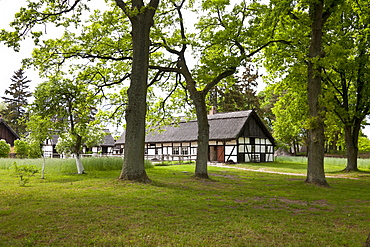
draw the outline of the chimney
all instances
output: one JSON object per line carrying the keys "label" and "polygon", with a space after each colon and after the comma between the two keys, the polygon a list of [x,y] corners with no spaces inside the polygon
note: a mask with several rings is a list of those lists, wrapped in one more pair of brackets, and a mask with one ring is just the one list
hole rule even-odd
{"label": "chimney", "polygon": [[213,105],[210,111],[209,110],[209,115],[215,115],[217,112],[215,105],[214,107]]}

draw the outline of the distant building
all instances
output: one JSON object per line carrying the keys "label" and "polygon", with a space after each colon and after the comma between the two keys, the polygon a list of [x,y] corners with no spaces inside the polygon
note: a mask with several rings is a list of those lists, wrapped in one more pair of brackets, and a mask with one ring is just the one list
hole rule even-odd
{"label": "distant building", "polygon": [[57,135],[52,135],[50,139],[45,140],[44,144],[42,148],[44,157],[47,158],[60,158],[60,154],[56,151],[56,145],[58,141],[59,136]]}
{"label": "distant building", "polygon": [[115,141],[113,137],[108,129],[105,129],[106,134],[104,137],[103,141],[100,145],[92,147],[93,148],[84,148],[84,153],[86,153],[91,152],[94,156],[95,154],[104,155],[111,155],[113,154],[113,150],[115,143]]}
{"label": "distant building", "polygon": [[[209,161],[216,162],[270,162],[274,161],[274,150],[275,142],[273,137],[254,110],[243,111],[223,113],[217,113],[208,116],[208,121],[210,126],[209,141]],[[150,133],[146,136],[145,143],[145,154],[147,159],[164,160],[195,160],[197,152],[197,134],[198,136],[197,120],[180,122],[178,125],[171,125],[163,127],[157,132]],[[120,139],[116,141],[115,150],[122,154],[124,150],[125,142],[125,134],[123,133]]]}
{"label": "distant building", "polygon": [[[113,154],[113,148],[115,144],[115,141],[108,129],[105,129],[106,135],[105,135],[102,143],[96,146],[90,148],[84,147],[83,146],[82,153],[82,154],[97,155],[109,155]],[[63,155],[58,153],[56,150],[56,146],[58,142],[59,136],[60,135],[51,135],[52,138],[46,140],[43,147],[44,157],[51,158],[55,158],[64,157]]]}
{"label": "distant building", "polygon": [[0,116],[0,140],[2,139],[6,141],[10,146],[14,146],[14,141],[20,138],[16,132],[5,122],[1,115]]}

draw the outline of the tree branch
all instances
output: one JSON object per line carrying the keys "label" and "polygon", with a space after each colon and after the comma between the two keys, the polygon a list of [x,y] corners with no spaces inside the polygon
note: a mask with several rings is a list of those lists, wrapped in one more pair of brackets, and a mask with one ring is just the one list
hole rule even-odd
{"label": "tree branch", "polygon": [[223,79],[234,74],[236,71],[236,67],[233,67],[229,69],[220,74],[209,83],[207,84],[203,90],[206,94],[207,93],[219,82]]}
{"label": "tree branch", "polygon": [[248,57],[248,58],[253,56],[257,53],[259,52],[264,48],[268,46],[273,43],[280,43],[287,44],[291,44],[291,42],[290,41],[282,40],[271,40],[273,41],[269,41],[265,44],[261,46],[254,51],[250,53],[247,55],[245,56]]}
{"label": "tree branch", "polygon": [[[46,21],[49,17],[51,17],[61,15],[73,11],[76,7],[81,1],[82,0],[76,0],[72,6],[71,6],[67,9],[62,10],[58,12],[52,13],[44,13],[35,11],[37,14],[43,16],[42,18],[38,19],[37,18],[34,20],[29,22],[25,27],[22,33],[21,32],[21,36],[23,36],[29,32],[35,24]],[[64,2],[67,3],[67,1]]]}
{"label": "tree branch", "polygon": [[181,73],[181,70],[178,68],[173,68],[167,67],[157,66],[151,65],[150,64],[149,69],[153,69],[165,72],[170,72]]}

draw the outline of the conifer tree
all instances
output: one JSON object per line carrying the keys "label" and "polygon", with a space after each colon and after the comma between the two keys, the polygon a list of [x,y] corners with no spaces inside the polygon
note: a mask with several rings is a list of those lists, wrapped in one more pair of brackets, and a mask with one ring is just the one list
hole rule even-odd
{"label": "conifer tree", "polygon": [[6,96],[2,97],[6,105],[6,109],[4,109],[1,113],[8,123],[14,130],[18,135],[23,135],[26,131],[25,121],[27,118],[27,113],[26,108],[28,104],[28,98],[32,95],[29,90],[29,85],[28,85],[31,81],[24,74],[24,70],[20,69],[14,72],[14,74],[11,78],[12,83],[9,88],[4,91]]}

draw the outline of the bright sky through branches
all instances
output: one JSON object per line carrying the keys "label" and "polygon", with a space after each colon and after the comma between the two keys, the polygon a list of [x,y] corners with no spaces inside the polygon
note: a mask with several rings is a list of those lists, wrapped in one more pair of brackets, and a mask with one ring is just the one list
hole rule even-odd
{"label": "bright sky through branches", "polygon": [[[19,70],[21,66],[22,59],[26,58],[31,57],[32,50],[34,47],[33,42],[30,38],[27,40],[22,42],[20,52],[16,52],[11,48],[9,48],[2,43],[0,45],[0,97],[5,96],[4,92],[10,86],[11,82],[11,78],[15,71]],[[18,12],[21,6],[26,7],[26,0],[0,0],[2,5],[0,9],[0,29],[5,29],[9,30],[9,24],[14,18],[14,14]],[[38,72],[31,69],[32,70],[26,70],[25,74],[29,80],[31,80],[30,86],[30,90],[33,91],[38,84],[42,82],[38,75]],[[48,38],[58,37],[51,31],[49,26]],[[370,138],[370,126],[368,126],[364,132]],[[258,91],[262,90],[263,85],[259,85]],[[100,2],[103,4],[103,1]]]}

